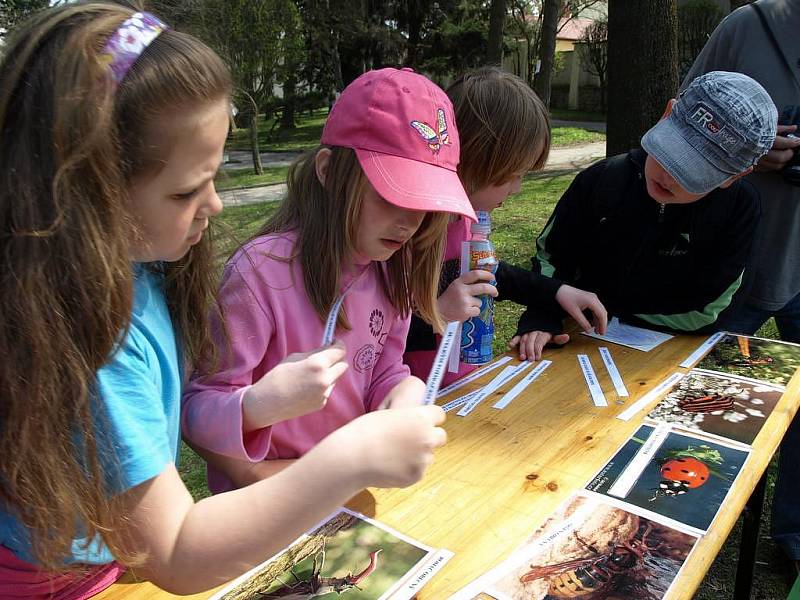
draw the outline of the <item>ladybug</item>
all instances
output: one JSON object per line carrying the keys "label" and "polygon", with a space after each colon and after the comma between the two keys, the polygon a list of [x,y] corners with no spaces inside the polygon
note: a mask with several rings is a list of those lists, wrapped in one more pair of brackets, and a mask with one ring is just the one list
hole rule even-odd
{"label": "ladybug", "polygon": [[663,464],[661,468],[661,475],[665,480],[682,482],[690,489],[696,488],[702,486],[708,479],[710,473],[706,464],[696,458],[688,457],[679,457],[681,458],[672,459]]}
{"label": "ladybug", "polygon": [[650,501],[654,501],[660,494],[666,496],[678,496],[684,494],[690,489],[698,488],[707,482],[710,472],[707,466],[700,460],[690,457],[681,457],[669,460],[662,465],[661,472],[662,480]]}

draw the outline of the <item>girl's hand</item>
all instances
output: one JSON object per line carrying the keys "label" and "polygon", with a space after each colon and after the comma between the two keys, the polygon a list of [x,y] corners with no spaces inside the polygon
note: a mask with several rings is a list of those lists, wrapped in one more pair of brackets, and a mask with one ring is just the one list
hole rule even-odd
{"label": "girl's hand", "polygon": [[465,273],[451,283],[442,295],[437,300],[439,311],[445,322],[458,321],[462,322],[468,319],[480,315],[481,300],[477,297],[487,294],[495,298],[498,294],[496,286],[486,283],[494,279],[494,274],[485,270],[477,269]]}
{"label": "girl's hand", "polygon": [[420,392],[420,384],[424,393],[424,383],[419,379],[413,376],[408,376],[396,384],[389,392],[381,403],[378,409],[389,409],[410,408],[420,406],[422,398],[422,392]]}
{"label": "girl's hand", "polygon": [[[605,335],[608,316],[605,308],[598,298],[596,294],[589,292],[564,284],[558,288],[555,298],[560,305],[578,324],[584,332],[589,333],[593,330],[600,335]],[[589,323],[583,313],[587,308],[593,315],[593,324]]]}
{"label": "girl's hand", "polygon": [[406,487],[417,482],[433,459],[433,451],[447,441],[446,432],[438,426],[445,421],[445,413],[440,407],[433,405],[419,406],[424,392],[424,384],[416,378],[409,377],[396,386],[389,395],[406,396],[403,403],[411,404],[414,398],[418,405],[372,412],[358,418],[331,434],[320,443],[338,456],[337,461],[346,461],[349,465],[346,470],[358,474],[363,487]]}
{"label": "girl's hand", "polygon": [[336,381],[346,370],[348,365],[344,360],[346,353],[345,346],[338,341],[332,345],[306,353],[295,353],[288,356],[245,391],[242,402],[243,408],[243,422],[245,432],[263,428],[278,422],[307,414],[322,409],[325,405]]}
{"label": "girl's hand", "polygon": [[551,342],[560,345],[566,344],[569,340],[569,334],[560,334],[554,335],[547,332],[537,331],[533,331],[522,335],[514,336],[510,341],[508,345],[509,349],[519,346],[519,356],[520,360],[540,360],[543,349],[547,343]]}

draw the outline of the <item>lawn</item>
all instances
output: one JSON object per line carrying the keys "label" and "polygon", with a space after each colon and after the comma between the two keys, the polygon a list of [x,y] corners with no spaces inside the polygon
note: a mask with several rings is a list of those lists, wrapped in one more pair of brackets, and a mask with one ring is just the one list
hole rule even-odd
{"label": "lawn", "polygon": [[[259,132],[259,148],[261,152],[302,152],[313,148],[318,144],[327,114],[327,109],[319,109],[311,113],[305,113],[297,119],[297,127],[292,130],[272,129],[271,122],[262,122]],[[285,182],[287,167],[279,167],[265,167],[263,176],[255,175],[251,168],[224,168],[218,178],[217,187],[219,191]],[[579,145],[606,140],[605,134],[576,127],[557,127],[552,129],[552,147],[563,147]],[[249,132],[245,129],[236,129],[231,133],[227,146],[228,150],[250,151]]]}
{"label": "lawn", "polygon": [[[524,181],[520,194],[506,201],[503,207],[493,212],[493,239],[499,255],[508,262],[528,268],[535,238],[544,225],[557,200],[572,180],[573,175],[550,176],[530,175]],[[779,551],[769,538],[769,508],[774,487],[776,464],[774,460],[768,472],[767,498],[760,536],[753,596],[759,600],[778,600],[787,597],[789,587],[784,579]],[[224,256],[228,256],[242,240],[253,234],[275,208],[277,203],[265,203],[226,208],[215,224],[216,236]],[[737,524],[695,596],[695,600],[715,600],[731,597],[734,583],[740,528]],[[181,454],[180,472],[191,492],[197,499],[208,495],[202,461],[185,446]],[[514,334],[516,322],[523,307],[503,302],[497,304],[495,316],[496,334],[495,350],[499,353],[505,351],[505,343]],[[767,337],[777,337],[773,324],[769,323],[758,334]]]}

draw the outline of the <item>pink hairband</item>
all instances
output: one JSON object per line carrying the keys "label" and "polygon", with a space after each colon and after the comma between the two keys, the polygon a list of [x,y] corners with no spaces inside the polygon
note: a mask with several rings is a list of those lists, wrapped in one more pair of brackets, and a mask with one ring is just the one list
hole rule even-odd
{"label": "pink hairband", "polygon": [[119,84],[132,66],[145,49],[161,32],[169,27],[155,16],[146,12],[137,12],[123,22],[106,43],[101,54],[101,59],[108,63],[115,83]]}

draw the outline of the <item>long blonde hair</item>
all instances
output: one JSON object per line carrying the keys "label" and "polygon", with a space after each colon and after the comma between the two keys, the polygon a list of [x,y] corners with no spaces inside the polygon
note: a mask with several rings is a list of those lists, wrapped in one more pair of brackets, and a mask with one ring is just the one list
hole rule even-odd
{"label": "long blonde hair", "polygon": [[[108,362],[126,332],[131,318],[133,277],[130,247],[136,227],[126,210],[130,179],[159,168],[153,149],[165,150],[153,122],[177,111],[191,111],[226,98],[231,90],[228,69],[208,47],[190,36],[166,30],[147,47],[119,86],[113,86],[100,52],[109,37],[133,11],[117,5],[98,3],[69,4],[40,12],[14,32],[4,48],[0,68],[0,249],[4,262],[0,277],[0,458],[0,504],[19,518],[29,533],[34,557],[47,570],[63,569],[74,538],[93,539],[100,534],[118,560],[127,561],[135,555],[125,550],[119,527],[125,516],[111,499],[111,453],[102,400],[94,394],[96,371]],[[209,238],[175,263],[151,266],[164,272],[167,301],[185,353],[192,361],[214,355],[206,321],[216,286]]]}
{"label": "long blonde hair", "polygon": [[543,168],[549,154],[551,138],[548,110],[537,95],[521,78],[492,66],[473,70],[463,75],[446,90],[453,104],[462,152],[457,172],[468,195],[489,185],[500,185],[509,181],[518,173]]}
{"label": "long blonde hair", "polygon": [[[279,208],[256,235],[293,231],[297,233],[296,259],[300,261],[306,293],[319,318],[324,322],[340,290],[341,267],[354,252],[366,178],[352,149],[332,146],[324,186],[317,178],[314,159],[321,146],[297,159],[288,173],[288,195]],[[442,329],[442,321],[437,309],[436,297],[448,219],[448,213],[428,212],[412,238],[386,261],[386,277],[382,280],[385,293],[394,307],[405,317],[413,310],[437,328]],[[348,327],[346,316],[340,312],[339,326]]]}

